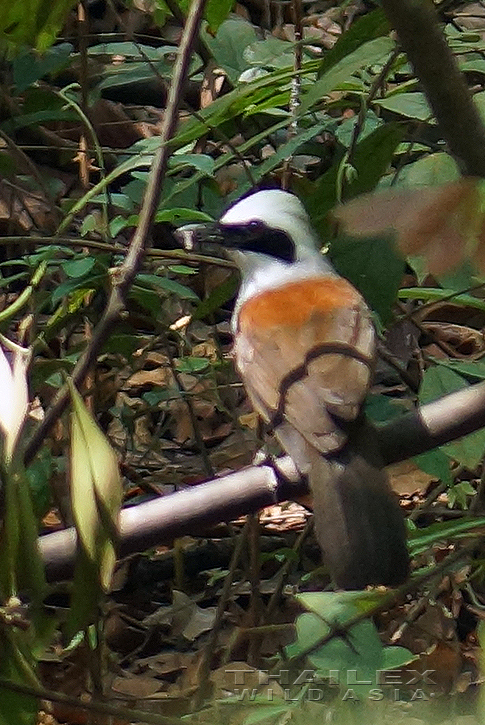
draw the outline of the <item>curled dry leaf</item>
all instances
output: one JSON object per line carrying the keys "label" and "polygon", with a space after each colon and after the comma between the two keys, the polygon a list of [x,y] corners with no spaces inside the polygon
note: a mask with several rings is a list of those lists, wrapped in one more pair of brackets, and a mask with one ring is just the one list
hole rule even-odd
{"label": "curled dry leaf", "polygon": [[441,274],[455,267],[467,258],[472,258],[481,273],[485,271],[485,218],[481,208],[483,192],[480,179],[467,177],[454,182],[439,186],[399,191],[395,190],[363,195],[337,208],[333,213],[348,234],[358,236],[368,236],[394,232],[399,249],[406,255],[421,255],[427,260],[429,271],[433,274]]}

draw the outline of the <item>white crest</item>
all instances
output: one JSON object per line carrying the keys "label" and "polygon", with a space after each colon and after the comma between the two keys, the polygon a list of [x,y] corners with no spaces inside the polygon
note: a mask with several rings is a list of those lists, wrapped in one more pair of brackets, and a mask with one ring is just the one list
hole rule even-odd
{"label": "white crest", "polygon": [[319,245],[318,238],[313,230],[308,216],[300,200],[292,194],[281,190],[263,190],[244,198],[233,205],[220,219],[222,225],[235,225],[246,224],[252,221],[260,221],[270,228],[279,230],[284,232],[293,239],[298,257],[304,257],[307,250],[316,251]]}

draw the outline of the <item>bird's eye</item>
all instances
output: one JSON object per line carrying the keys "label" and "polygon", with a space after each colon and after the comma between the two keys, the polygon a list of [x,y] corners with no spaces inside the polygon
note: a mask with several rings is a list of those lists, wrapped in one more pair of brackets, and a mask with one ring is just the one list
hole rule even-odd
{"label": "bird's eye", "polygon": [[252,231],[257,231],[261,230],[264,226],[262,222],[258,220],[251,220],[248,224],[249,229]]}

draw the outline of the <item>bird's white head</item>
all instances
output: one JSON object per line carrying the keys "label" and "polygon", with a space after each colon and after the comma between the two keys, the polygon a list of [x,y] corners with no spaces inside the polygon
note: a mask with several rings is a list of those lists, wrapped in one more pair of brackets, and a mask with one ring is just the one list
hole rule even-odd
{"label": "bird's white head", "polygon": [[241,244],[239,249],[269,255],[288,261],[293,261],[315,255],[319,245],[318,239],[312,227],[308,216],[300,200],[294,195],[285,191],[273,189],[256,192],[238,201],[224,213],[219,222],[221,231],[229,237],[239,231],[254,239],[253,246]]}
{"label": "bird's white head", "polygon": [[310,220],[301,202],[293,194],[280,190],[262,190],[254,193],[238,201],[225,212],[217,223],[189,225],[178,229],[175,235],[188,250],[222,247],[227,255],[235,261],[242,274],[242,281],[235,311],[235,319],[242,302],[257,293],[299,279],[307,279],[323,274],[335,274],[332,266],[319,250],[319,241],[311,225]]}

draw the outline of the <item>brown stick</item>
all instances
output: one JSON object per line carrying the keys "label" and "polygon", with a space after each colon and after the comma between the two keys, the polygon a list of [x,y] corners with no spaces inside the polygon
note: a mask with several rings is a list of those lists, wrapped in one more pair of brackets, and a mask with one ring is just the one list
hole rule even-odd
{"label": "brown stick", "polygon": [[[140,266],[158,205],[162,186],[165,177],[169,155],[169,142],[175,132],[178,122],[178,114],[184,86],[188,73],[193,45],[197,35],[206,0],[193,0],[183,33],[171,83],[160,141],[160,146],[155,156],[151,169],[139,218],[139,222],[129,246],[127,254],[122,264],[113,273],[111,291],[107,305],[95,330],[90,343],[74,368],[72,375],[73,382],[77,385],[83,381],[114,326],[117,324],[124,309],[126,296]],[[65,385],[57,394],[43,421],[35,432],[26,449],[25,458],[26,463],[30,462],[40,447],[48,432],[65,409],[69,399],[69,390]]]}
{"label": "brown stick", "polygon": [[472,99],[464,77],[457,65],[440,27],[436,11],[431,0],[382,0],[383,8],[398,34],[402,47],[422,84],[433,111],[451,151],[461,163],[465,174],[485,177],[485,129]]}
{"label": "brown stick", "polygon": [[[288,456],[277,460],[277,473],[269,466],[251,467],[185,490],[125,509],[121,512],[120,533],[120,555],[124,556],[145,550],[158,544],[169,542],[176,537],[194,533],[216,523],[233,519],[279,501],[290,499],[307,492],[307,486]],[[398,419],[377,431],[383,459],[388,464],[403,460],[465,435],[485,426],[485,383],[481,383],[442,398]],[[41,537],[39,541],[49,580],[57,580],[71,576],[76,546],[76,533],[70,528]]]}

